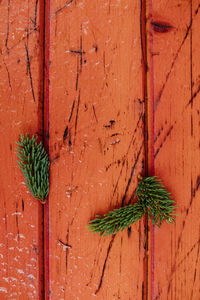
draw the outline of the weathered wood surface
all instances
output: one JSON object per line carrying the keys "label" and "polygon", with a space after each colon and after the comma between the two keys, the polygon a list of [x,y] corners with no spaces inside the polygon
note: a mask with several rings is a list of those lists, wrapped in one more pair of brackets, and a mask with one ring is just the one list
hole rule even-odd
{"label": "weathered wood surface", "polygon": [[[200,145],[199,134],[200,116],[199,112],[200,68],[199,51],[200,43],[199,39],[200,9],[199,1],[183,1],[164,0],[150,2],[148,20],[151,24],[152,39],[148,49],[153,58],[149,66],[151,73],[151,86],[154,92],[150,101],[154,100],[155,136],[154,158],[155,174],[161,177],[175,199],[178,205],[176,223],[173,227],[165,224],[160,229],[154,228],[154,241],[152,240],[151,249],[154,249],[153,258],[154,282],[152,282],[151,299],[200,299],[200,227],[199,216],[200,204],[199,200],[200,166]],[[150,42],[150,34],[148,37]]]}
{"label": "weathered wood surface", "polygon": [[[199,135],[200,113],[199,105],[200,77],[199,47],[200,5],[197,0],[177,1],[170,0],[154,1],[109,0],[101,1],[46,1],[46,14],[43,13],[43,1],[14,1],[1,1],[0,98],[1,167],[0,214],[2,224],[0,231],[0,299],[45,299],[71,299],[123,299],[160,299],[165,300],[200,299],[200,261],[199,186],[200,144]],[[113,237],[100,237],[89,232],[86,227],[89,221],[97,214],[102,214],[132,200],[137,181],[137,174],[147,172],[160,177],[171,192],[178,205],[176,222],[174,226],[163,224],[160,229],[149,226],[148,244],[146,244],[144,221]],[[40,203],[33,199],[25,186],[23,177],[16,163],[16,143],[20,133],[38,134],[49,149],[51,163],[50,194],[44,216]],[[45,222],[45,260],[43,256],[43,217]],[[43,279],[44,267],[46,271],[45,287]],[[44,17],[46,26],[45,35],[43,31]],[[43,60],[43,53],[46,57],[46,66]],[[148,66],[145,73],[145,58]],[[146,3],[146,25],[144,19]],[[50,16],[48,11],[49,3],[51,7]]]}
{"label": "weathered wood surface", "polygon": [[39,66],[40,68],[39,24],[39,6],[38,1],[33,3],[29,1],[11,1],[9,0],[0,2],[1,14],[1,21],[0,38],[1,42],[0,57],[0,133],[1,137],[0,142],[1,151],[0,160],[1,169],[0,176],[0,218],[1,222],[0,231],[0,299],[41,299],[42,283],[41,285],[43,268],[41,258],[42,260],[42,214],[41,205],[31,197],[24,184],[23,176],[17,166],[16,159],[16,142],[21,134],[28,132],[31,134],[41,134],[40,118],[41,114],[39,102],[41,91]]}
{"label": "weathered wood surface", "polygon": [[133,193],[137,183],[137,176],[142,170],[142,162],[144,158],[143,116],[144,110],[142,98],[142,59],[140,29],[140,3],[135,1],[116,1],[55,1],[51,3],[50,42],[50,99],[49,122],[51,173],[51,186],[49,200],[50,262],[49,275],[51,299],[142,299],[143,273],[143,224],[138,224],[113,237],[100,237],[89,232],[86,227],[89,221],[98,213],[102,214],[129,201],[133,197]]}

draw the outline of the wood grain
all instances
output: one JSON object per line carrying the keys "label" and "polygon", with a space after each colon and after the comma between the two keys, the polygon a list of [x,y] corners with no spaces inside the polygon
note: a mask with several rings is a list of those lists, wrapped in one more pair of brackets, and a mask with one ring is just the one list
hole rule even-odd
{"label": "wood grain", "polygon": [[149,49],[153,58],[149,65],[152,71],[151,76],[152,99],[155,103],[154,111],[155,123],[154,129],[155,133],[154,156],[155,174],[161,178],[175,199],[178,207],[177,212],[176,224],[172,227],[164,223],[160,229],[154,229],[151,247],[154,251],[152,265],[154,276],[151,299],[200,299],[199,283],[200,275],[199,263],[200,253],[200,234],[199,211],[200,207],[199,196],[199,172],[200,160],[199,127],[200,123],[199,106],[199,62],[198,51],[200,44],[198,35],[200,22],[198,1],[181,1],[163,0],[158,2],[152,1],[150,5],[148,20],[153,36]]}
{"label": "wood grain", "polygon": [[50,39],[50,99],[49,124],[51,171],[51,187],[49,201],[50,263],[49,272],[50,292],[50,299],[141,299],[144,285],[143,279],[143,260],[144,256],[143,241],[143,223],[135,225],[116,236],[106,237],[100,237],[89,232],[86,227],[89,221],[97,214],[102,214],[131,200],[137,183],[137,175],[143,171],[144,147],[143,122],[144,107],[143,102],[141,35],[140,21],[141,13],[140,3],[127,0],[122,2],[116,1],[54,1],[51,6]]}
{"label": "wood grain", "polygon": [[0,178],[1,185],[0,192],[1,205],[0,212],[1,225],[0,230],[0,299],[42,299],[42,276],[43,271],[42,262],[42,215],[41,204],[32,198],[25,185],[23,176],[17,166],[16,147],[16,142],[19,138],[19,135],[27,133],[40,135],[42,130],[40,119],[41,113],[39,102],[41,94],[40,75],[40,62],[39,13],[39,6],[38,1],[15,1],[7,0],[0,3],[1,11],[1,23],[0,38],[1,42],[0,57],[0,133],[1,137],[0,142],[1,151],[0,160],[1,167]]}

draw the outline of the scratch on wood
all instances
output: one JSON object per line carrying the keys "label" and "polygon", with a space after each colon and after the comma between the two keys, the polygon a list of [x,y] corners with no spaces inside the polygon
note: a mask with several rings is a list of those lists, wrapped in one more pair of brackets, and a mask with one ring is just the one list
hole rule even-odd
{"label": "scratch on wood", "polygon": [[139,127],[140,129],[140,122],[143,121],[144,115],[145,114],[141,113],[138,119],[135,129],[134,129],[132,137],[128,147],[127,151],[124,156],[121,168],[116,184],[114,188],[113,194],[113,198],[114,196],[116,191],[119,183],[119,180],[122,174],[124,166],[125,166],[125,161],[126,161],[125,159],[127,156],[131,148],[131,144],[132,146],[133,144],[134,137],[138,129]]}
{"label": "scratch on wood", "polygon": [[146,64],[148,63],[145,60],[145,56],[143,44],[144,43],[143,38],[145,36],[143,32],[143,22],[144,24],[143,19],[143,2],[144,1],[140,0],[140,40],[141,46],[142,58],[142,62]]}
{"label": "scratch on wood", "polygon": [[156,142],[158,138],[161,134],[164,129],[163,124],[160,129],[158,131],[155,137],[154,142],[155,143]]}
{"label": "scratch on wood", "polygon": [[142,283],[142,300],[144,300],[144,280]]}
{"label": "scratch on wood", "polygon": [[[196,192],[197,192],[200,186],[200,175],[198,175],[196,181],[195,187],[194,188],[191,180],[191,199],[192,199],[196,196]],[[192,204],[190,201],[190,206]]]}
{"label": "scratch on wood", "polygon": [[[199,265],[200,249],[200,240],[199,238],[198,245],[197,254],[196,258],[195,267],[193,281],[193,285],[191,293],[191,298],[189,299],[193,299],[193,295],[195,282],[196,280],[197,268]],[[200,226],[199,228],[199,237],[200,235]],[[199,271],[199,268],[198,269]]]}
{"label": "scratch on wood", "polygon": [[31,72],[30,61],[28,49],[27,45],[25,45],[26,54],[27,58],[27,65],[29,76],[31,88],[33,98],[34,102],[36,101],[35,96],[33,85],[32,75]]}
{"label": "scratch on wood", "polygon": [[156,157],[163,146],[167,139],[171,133],[172,129],[173,131],[173,126],[172,124],[164,137],[162,142],[160,144],[156,151],[155,150],[154,158],[156,158]]}
{"label": "scratch on wood", "polygon": [[187,259],[197,246],[197,244],[199,249],[200,245],[200,237],[197,242],[193,244],[193,245],[183,258],[182,258],[180,262],[176,264],[176,258],[174,263],[175,264],[173,264],[170,276],[170,279],[168,285],[167,293],[169,294],[170,292],[172,283],[173,275],[177,270],[185,261]]}
{"label": "scratch on wood", "polygon": [[195,15],[197,15],[199,11],[200,7],[200,3],[195,11]]}
{"label": "scratch on wood", "polygon": [[72,246],[68,245],[67,241],[66,243],[63,243],[60,239],[58,240],[59,242],[63,247],[67,249],[72,248]]}
{"label": "scratch on wood", "polygon": [[8,80],[9,86],[12,92],[11,80],[10,79],[10,74],[7,66],[5,62],[4,61],[4,65],[5,65],[8,77]]}
{"label": "scratch on wood", "polygon": [[61,12],[66,8],[69,6],[70,6],[70,5],[73,1],[76,2],[73,0],[69,0],[68,2],[64,4],[61,8],[57,9],[51,16],[51,17]]}
{"label": "scratch on wood", "polygon": [[67,125],[64,131],[63,138],[63,143],[64,143],[67,137],[68,133],[68,127]]}
{"label": "scratch on wood", "polygon": [[72,142],[71,139],[71,128],[69,131],[69,140],[68,138],[69,151],[71,151]]}
{"label": "scratch on wood", "polygon": [[109,124],[105,124],[104,127],[107,128],[112,128],[115,123],[115,119],[114,121],[113,119],[109,121]]}
{"label": "scratch on wood", "polygon": [[58,152],[54,157],[50,158],[50,162],[53,163],[54,162],[60,158],[60,154]]}
{"label": "scratch on wood", "polygon": [[16,202],[16,225],[18,236],[19,234],[19,226],[18,213],[18,202]]}
{"label": "scratch on wood", "polygon": [[82,42],[82,25],[81,23],[81,28],[80,43],[80,53],[81,51],[80,56],[80,72],[82,72],[83,59],[83,55]]}
{"label": "scratch on wood", "polygon": [[22,210],[24,213],[24,200],[22,198]]}
{"label": "scratch on wood", "polygon": [[77,91],[78,89],[79,76],[78,63],[77,65],[77,69],[76,82],[75,90]]}
{"label": "scratch on wood", "polygon": [[103,61],[104,73],[106,73],[105,64],[105,50],[103,53]]}
{"label": "scratch on wood", "polygon": [[165,81],[162,86],[162,87],[159,92],[158,96],[156,100],[156,108],[159,103],[161,98],[166,85],[173,69],[178,57],[183,45],[184,45],[185,42],[192,27],[192,20],[191,20],[189,25],[187,29],[184,37],[175,55],[170,67],[169,71],[168,71],[166,76]]}
{"label": "scratch on wood", "polygon": [[105,271],[107,263],[107,262],[109,255],[110,252],[115,238],[115,235],[113,235],[109,244],[107,251],[106,258],[105,258],[102,270],[100,279],[98,287],[96,291],[95,290],[95,295],[97,295],[97,294],[100,290],[102,285]]}
{"label": "scratch on wood", "polygon": [[122,200],[121,206],[123,206],[124,205],[127,194],[128,191],[132,180],[135,169],[137,164],[139,160],[139,158],[143,148],[143,141],[138,152],[133,166],[131,172],[131,174],[129,178],[128,182],[126,186],[125,192],[123,197]]}
{"label": "scratch on wood", "polygon": [[130,228],[129,226],[127,230],[128,238],[130,238],[132,230],[131,226]]}
{"label": "scratch on wood", "polygon": [[95,109],[94,105],[92,105],[92,107],[94,115],[96,122],[97,124],[98,122],[98,121]]}
{"label": "scratch on wood", "polygon": [[37,10],[38,4],[38,0],[36,0],[35,7],[35,12],[34,25],[34,30],[37,30]]}
{"label": "scratch on wood", "polygon": [[70,114],[68,121],[70,123],[73,113],[75,104],[75,100],[74,99],[72,106]]}
{"label": "scratch on wood", "polygon": [[152,29],[155,31],[153,32],[160,33],[166,33],[170,31],[175,27],[173,26],[168,23],[157,21],[152,21],[151,23]]}
{"label": "scratch on wood", "polygon": [[58,240],[61,245],[62,245],[65,250],[66,248],[66,265],[65,263],[66,269],[66,273],[67,275],[68,261],[68,257],[69,249],[73,248],[72,247],[72,246],[68,244],[69,238],[69,229],[67,229],[66,239],[66,243],[63,243],[60,239]]}
{"label": "scratch on wood", "polygon": [[77,131],[78,118],[79,112],[80,98],[80,89],[79,91],[78,100],[76,113],[75,126],[75,136]]}
{"label": "scratch on wood", "polygon": [[192,96],[186,106],[186,109],[192,102],[193,104],[193,100],[196,98],[200,91],[200,85],[199,85],[196,91]]}
{"label": "scratch on wood", "polygon": [[9,53],[8,44],[9,35],[10,27],[10,0],[8,0],[8,7],[7,12],[8,10],[7,25],[7,33],[5,42],[5,46],[7,50],[8,54]]}

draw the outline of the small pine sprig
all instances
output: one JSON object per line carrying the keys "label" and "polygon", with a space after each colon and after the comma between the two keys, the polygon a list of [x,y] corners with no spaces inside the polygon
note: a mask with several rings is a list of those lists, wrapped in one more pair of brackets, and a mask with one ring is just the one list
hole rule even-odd
{"label": "small pine sprig", "polygon": [[136,204],[131,204],[111,211],[103,216],[98,215],[95,217],[97,218],[89,222],[88,229],[90,230],[97,233],[98,232],[102,237],[102,235],[107,236],[105,235],[115,234],[121,230],[122,231],[127,227],[141,219],[145,212],[142,205],[138,203],[134,203]]}
{"label": "small pine sprig", "polygon": [[47,153],[45,151],[43,146],[41,142],[37,145],[37,138],[33,135],[31,139],[28,134],[20,136],[20,140],[16,144],[18,145],[17,150],[17,157],[21,160],[16,162],[18,162],[18,166],[21,170],[25,178],[25,182],[32,196],[37,199],[43,204],[45,203],[49,192],[49,165],[50,165]]}
{"label": "small pine sprig", "polygon": [[121,230],[122,231],[127,227],[138,221],[147,213],[149,219],[152,219],[153,224],[160,226],[163,220],[166,220],[167,223],[174,223],[175,220],[174,215],[176,215],[174,212],[175,208],[174,203],[175,203],[170,194],[161,183],[161,181],[156,177],[143,177],[139,176],[139,182],[135,192],[135,196],[138,200],[138,202],[133,204],[127,205],[118,209],[113,210],[103,216],[97,215],[95,219],[94,219],[89,222],[88,229],[95,233],[99,233],[104,236],[106,235],[115,234]]}
{"label": "small pine sprig", "polygon": [[151,177],[147,177],[140,179],[134,196],[138,198],[138,202],[146,209],[149,219],[152,219],[152,223],[160,227],[164,219],[168,223],[174,223],[175,219],[174,216],[176,215],[174,211],[176,207],[174,205],[175,201],[172,198],[170,193],[166,190],[164,186],[159,179],[155,176]]}

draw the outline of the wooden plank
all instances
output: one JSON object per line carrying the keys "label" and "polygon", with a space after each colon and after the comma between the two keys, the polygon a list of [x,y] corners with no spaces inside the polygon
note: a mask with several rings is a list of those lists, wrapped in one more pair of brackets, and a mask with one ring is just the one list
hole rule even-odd
{"label": "wooden plank", "polygon": [[43,276],[42,257],[42,207],[40,203],[31,197],[25,185],[23,176],[17,166],[16,158],[16,142],[19,138],[19,135],[28,132],[31,134],[42,134],[41,118],[42,114],[41,108],[39,104],[39,100],[42,94],[42,86],[40,83],[40,67],[41,63],[39,39],[39,6],[38,1],[13,1],[10,0],[1,2],[1,28],[0,33],[1,45],[0,68],[0,130],[1,138],[0,142],[1,152],[0,158],[1,170],[0,180],[1,184],[0,193],[1,204],[0,213],[1,226],[0,231],[0,299],[42,299],[42,280]]}
{"label": "wooden plank", "polygon": [[121,1],[111,1],[55,1],[51,2],[50,45],[50,73],[49,77],[50,87],[49,136],[51,167],[51,185],[49,201],[50,263],[49,270],[50,294],[52,299],[142,299],[143,281],[143,260],[144,256],[143,241],[143,223],[134,225],[129,230],[112,237],[100,237],[89,232],[86,227],[89,221],[98,213],[102,214],[129,201],[133,197],[133,193],[137,183],[137,175],[142,172],[144,153],[143,116],[144,112],[143,102],[142,65],[140,27],[141,8],[139,2],[129,0]]}
{"label": "wooden plank", "polygon": [[150,2],[149,12],[153,11],[151,17],[150,13],[148,20],[151,24],[151,30],[153,34],[153,39],[149,46],[153,59],[149,67],[154,70],[151,79],[151,87],[155,93],[151,95],[155,102],[155,149],[154,154],[155,162],[155,174],[161,178],[175,199],[178,207],[176,223],[173,227],[164,223],[160,229],[154,228],[154,240],[151,245],[155,250],[153,260],[154,281],[152,285],[152,292],[151,299],[200,299],[199,285],[200,275],[199,263],[200,245],[200,232],[199,211],[200,207],[199,196],[199,167],[200,163],[199,138],[199,126],[200,122],[199,109],[199,59],[198,50],[200,45],[199,38],[199,27],[200,23],[199,8],[197,1],[183,1],[163,0]]}

